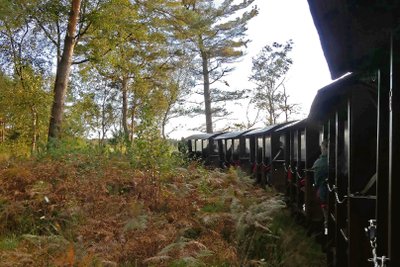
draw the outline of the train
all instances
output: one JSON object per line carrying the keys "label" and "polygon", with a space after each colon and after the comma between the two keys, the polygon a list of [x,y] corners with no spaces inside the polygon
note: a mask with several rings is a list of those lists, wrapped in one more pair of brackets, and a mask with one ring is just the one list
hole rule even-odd
{"label": "train", "polygon": [[[399,238],[400,221],[395,212],[400,210],[400,193],[396,193],[400,181],[396,167],[400,166],[400,1],[392,0],[373,1],[349,0],[308,0],[310,9],[332,77],[335,81],[317,91],[306,119],[268,126],[264,128],[224,133],[210,133],[190,136],[186,139],[190,157],[200,159],[208,166],[222,168],[239,167],[253,177],[254,181],[262,186],[272,186],[286,195],[288,205],[294,216],[311,231],[322,232],[328,266],[390,266],[400,266],[400,247],[395,244]],[[326,207],[322,209],[316,193],[313,165],[320,155],[322,142],[326,142],[328,169],[325,184],[328,191]]]}

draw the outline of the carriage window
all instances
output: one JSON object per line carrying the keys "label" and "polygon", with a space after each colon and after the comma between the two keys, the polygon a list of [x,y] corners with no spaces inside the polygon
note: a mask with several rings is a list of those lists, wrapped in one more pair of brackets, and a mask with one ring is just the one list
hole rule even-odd
{"label": "carriage window", "polygon": [[213,152],[218,153],[219,151],[217,143],[217,141],[213,141],[209,142],[211,143],[213,148]]}
{"label": "carriage window", "polygon": [[269,136],[265,138],[265,153],[264,155],[266,160],[268,161],[270,160],[271,150],[271,137]]}
{"label": "carriage window", "polygon": [[208,151],[208,147],[209,141],[210,140],[206,139],[202,141],[202,146],[203,152],[204,150]]}
{"label": "carriage window", "polygon": [[258,140],[258,148],[263,148],[263,139],[264,138],[260,137],[256,140]]}
{"label": "carriage window", "polygon": [[301,138],[300,143],[301,141],[300,147],[301,145],[301,153],[300,155],[301,161],[305,161],[306,159],[306,150],[305,135],[305,131],[301,131]]}
{"label": "carriage window", "polygon": [[204,141],[203,139],[203,144],[202,145],[203,149],[206,149],[209,143],[209,141],[210,140],[206,139]]}
{"label": "carriage window", "polygon": [[229,139],[227,140],[226,141],[226,151],[233,149],[232,148],[232,141],[233,140]]}
{"label": "carriage window", "polygon": [[227,161],[229,161],[233,158],[232,157],[233,152],[232,154],[233,144],[232,139],[228,139],[227,141],[226,139],[226,153],[225,157]]}
{"label": "carriage window", "polygon": [[245,156],[249,156],[250,154],[250,138],[245,138],[245,149],[244,154]]}
{"label": "carriage window", "polygon": [[298,142],[297,133],[296,131],[293,137],[293,147],[292,145],[293,153],[293,160],[296,161],[298,160]]}
{"label": "carriage window", "polygon": [[234,139],[233,142],[233,147],[234,153],[239,153],[239,139]]}
{"label": "carriage window", "polygon": [[319,135],[319,144],[321,144],[324,139],[324,131],[323,127],[321,127]]}
{"label": "carriage window", "polygon": [[197,152],[201,152],[202,150],[202,140],[201,139],[199,140],[200,139],[196,140],[196,150]]}
{"label": "carriage window", "polygon": [[261,163],[262,162],[263,154],[263,139],[264,138],[260,137],[258,138],[257,139],[257,149],[255,151],[255,155],[257,162]]}
{"label": "carriage window", "polygon": [[194,152],[195,150],[195,142],[196,142],[193,138],[191,141],[190,139],[191,145],[191,151]]}
{"label": "carriage window", "polygon": [[286,139],[284,134],[282,134],[279,139],[279,140],[282,144],[283,149],[285,146],[286,148]]}
{"label": "carriage window", "polygon": [[349,132],[348,125],[349,124],[345,123],[344,130],[344,155],[343,164],[344,162],[343,171],[346,176],[348,173],[348,166],[347,166],[349,155]]}

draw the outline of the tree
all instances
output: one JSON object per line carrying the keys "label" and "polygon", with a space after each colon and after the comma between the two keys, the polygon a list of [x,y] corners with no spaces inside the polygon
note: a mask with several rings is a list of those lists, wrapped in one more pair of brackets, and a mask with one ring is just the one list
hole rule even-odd
{"label": "tree", "polygon": [[118,128],[119,106],[120,102],[118,102],[119,91],[114,83],[110,80],[102,76],[93,68],[87,73],[82,74],[74,73],[71,80],[71,89],[68,94],[65,112],[65,120],[63,132],[72,137],[90,138],[97,137],[100,145],[104,145],[104,141],[112,127]]}
{"label": "tree", "polygon": [[78,57],[74,58],[75,49],[80,41],[91,27],[93,19],[104,3],[109,1],[101,0],[54,0],[40,1],[36,0],[32,1],[22,0],[18,1],[4,0],[7,6],[12,6],[15,11],[13,15],[20,15],[21,19],[25,23],[28,33],[32,35],[30,49],[24,48],[29,53],[35,54],[36,58],[31,60],[42,62],[46,62],[48,71],[52,71],[51,62],[56,62],[56,75],[53,89],[54,93],[48,132],[48,142],[60,138],[63,118],[65,97],[66,97],[71,67],[72,64],[77,64],[83,61]]}
{"label": "tree", "polygon": [[[102,12],[96,18],[94,28],[100,30],[92,31],[87,38],[86,57],[91,58],[90,64],[83,67],[88,69],[96,68],[100,74],[118,84],[121,93],[122,111],[121,123],[126,142],[133,139],[136,125],[140,120],[142,105],[152,100],[147,98],[155,92],[163,88],[165,98],[173,95],[170,91],[175,89],[168,80],[169,75],[174,67],[172,62],[178,58],[179,54],[171,43],[172,41],[168,36],[168,22],[154,12],[153,9],[170,1],[158,1],[144,2],[136,1],[132,3],[127,0],[115,0],[104,7]],[[158,102],[161,98],[156,98],[154,103],[160,111],[166,106],[162,103]],[[118,14],[117,18],[111,22],[108,20],[109,14]]]}
{"label": "tree", "polygon": [[38,137],[43,135],[44,125],[43,120],[48,120],[49,97],[50,95],[45,85],[48,79],[46,78],[45,73],[40,67],[40,62],[38,55],[35,51],[34,35],[31,22],[26,18],[26,14],[23,10],[17,9],[16,3],[8,1],[1,2],[1,6],[6,12],[0,12],[0,46],[2,77],[8,81],[6,86],[1,86],[0,99],[0,105],[2,109],[0,117],[3,117],[4,123],[9,130],[8,134],[10,138],[21,143],[29,144],[31,149],[31,153],[36,152]]}
{"label": "tree", "polygon": [[[204,111],[206,119],[206,129],[209,133],[213,132],[213,115],[226,115],[225,109],[217,106],[213,108],[212,104],[224,103],[225,101],[238,99],[242,97],[244,92],[239,91],[231,92],[222,91],[210,87],[217,82],[222,82],[228,86],[230,85],[222,78],[234,69],[228,66],[243,56],[243,49],[249,41],[245,36],[248,21],[258,14],[257,6],[253,6],[250,11],[243,11],[248,8],[255,0],[244,0],[238,4],[234,4],[235,0],[225,0],[220,5],[216,5],[213,0],[190,0],[192,1],[182,1],[184,8],[179,15],[177,15],[178,20],[183,21],[183,25],[178,23],[178,31],[181,38],[188,40],[191,45],[190,49],[196,52],[198,57],[198,68],[194,71],[194,75],[202,80],[203,90],[202,94],[204,98]],[[235,19],[232,17],[238,15]]]}
{"label": "tree", "polygon": [[286,120],[288,120],[289,116],[295,110],[296,104],[288,104],[288,96],[284,85],[285,83],[286,75],[290,68],[293,62],[289,55],[293,47],[293,40],[288,40],[285,45],[275,42],[271,45],[266,45],[257,56],[253,58],[252,75],[248,78],[255,83],[256,87],[254,93],[251,97],[251,103],[255,104],[257,109],[266,112],[266,122],[268,125],[275,124],[279,116],[284,112],[286,116]]}
{"label": "tree", "polygon": [[0,118],[3,118],[4,122],[7,127],[7,135],[9,139],[30,148],[31,153],[36,152],[38,139],[44,137],[47,130],[47,123],[49,116],[49,109],[51,98],[51,94],[45,90],[43,86],[45,82],[43,78],[40,74],[35,73],[33,69],[28,66],[22,68],[23,77],[18,76],[12,79],[8,79],[3,76],[1,79],[5,80],[1,87],[0,94],[0,105],[2,108],[0,112]]}
{"label": "tree", "polygon": [[[168,136],[165,130],[167,123],[171,120],[180,117],[190,115],[191,111],[186,108],[185,105],[188,101],[188,97],[192,94],[192,90],[195,85],[195,80],[192,75],[190,69],[193,63],[190,56],[182,56],[178,61],[174,63],[166,84],[168,88],[164,93],[166,99],[167,105],[165,112],[162,118],[162,124],[161,132],[164,139]],[[175,129],[181,126],[177,125],[172,131],[177,130]]]}
{"label": "tree", "polygon": [[68,24],[64,40],[64,46],[60,56],[61,57],[57,64],[57,68],[54,89],[54,98],[52,106],[51,113],[49,128],[49,132],[48,136],[50,142],[52,138],[59,138],[60,136],[64,109],[64,105],[68,84],[70,70],[72,63],[73,55],[75,46],[79,37],[76,33],[77,33],[77,26],[79,19],[80,10],[81,6],[81,0],[71,0],[71,7],[68,19]]}

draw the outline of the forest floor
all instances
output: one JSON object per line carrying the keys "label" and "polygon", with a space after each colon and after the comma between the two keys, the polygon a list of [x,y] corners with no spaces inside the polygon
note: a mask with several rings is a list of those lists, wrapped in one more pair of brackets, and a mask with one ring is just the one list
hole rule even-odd
{"label": "forest floor", "polygon": [[206,170],[194,164],[184,168],[176,168],[167,173],[133,170],[127,161],[82,156],[72,159],[54,160],[48,159],[25,161],[6,161],[0,164],[0,266],[289,266],[326,266],[325,257],[320,248],[289,215],[282,196],[270,189],[265,190],[252,186],[252,180],[239,171],[233,169],[226,172]]}

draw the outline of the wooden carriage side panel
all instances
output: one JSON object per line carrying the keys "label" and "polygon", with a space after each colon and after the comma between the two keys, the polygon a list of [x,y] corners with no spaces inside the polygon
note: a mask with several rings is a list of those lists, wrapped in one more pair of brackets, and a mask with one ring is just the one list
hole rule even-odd
{"label": "wooden carriage side panel", "polygon": [[389,68],[388,68],[377,71],[378,92],[377,111],[378,109],[377,128],[377,185],[376,192],[377,198],[376,202],[377,236],[377,255],[388,255],[388,208],[389,172],[389,93],[390,79]]}
{"label": "wooden carriage side panel", "polygon": [[[320,206],[316,197],[316,191],[313,186],[314,181],[313,172],[309,171],[305,171],[305,185],[306,189],[305,192],[306,218],[308,222],[322,222],[323,218]],[[319,145],[319,128],[315,125],[308,125],[305,130],[306,146],[306,156],[305,169],[311,169],[315,161],[318,157],[320,152]]]}
{"label": "wooden carriage side panel", "polygon": [[[335,114],[331,114],[328,122],[326,127],[328,132],[328,181],[330,185],[334,184],[336,175],[335,173],[336,167],[336,119]],[[339,248],[335,246],[335,234],[338,228],[336,219],[335,214],[335,197],[333,193],[328,193],[328,227],[327,244],[330,244],[331,248],[328,248],[328,262],[333,263],[338,249],[345,249],[343,248]]]}
{"label": "wooden carriage side panel", "polygon": [[291,166],[290,165],[291,154],[290,153],[290,132],[286,132],[280,137],[280,141],[284,143],[284,157],[285,163],[284,161],[285,173],[286,191],[286,195],[290,200],[290,188],[291,184],[288,178],[288,172]]}
{"label": "wooden carriage side panel", "polygon": [[290,173],[291,180],[290,178],[289,183],[290,199],[291,207],[294,207],[296,202],[296,193],[297,195],[295,184],[296,177],[295,176],[295,170],[297,166],[297,146],[296,142],[297,140],[296,135],[296,131],[290,129],[289,134],[289,139],[290,153],[289,164],[290,168],[288,170]]}
{"label": "wooden carriage side panel", "polygon": [[296,174],[297,196],[297,203],[298,209],[302,212],[300,213],[304,216],[306,215],[305,204],[305,188],[304,184],[305,180],[304,178],[305,158],[305,132],[304,127],[302,127],[297,130],[297,135],[298,143],[297,141],[298,154],[297,163]]}
{"label": "wooden carriage side panel", "polygon": [[349,108],[350,112],[350,127],[349,131],[350,137],[349,179],[348,190],[348,215],[349,249],[349,266],[371,266],[367,259],[372,256],[370,244],[365,232],[364,228],[368,226],[368,220],[375,218],[375,203],[374,196],[369,197],[365,196],[358,196],[357,193],[362,191],[376,171],[376,131],[377,113],[373,97],[362,88],[358,88],[361,90],[354,90],[350,100]]}
{"label": "wooden carriage side panel", "polygon": [[398,33],[392,37],[391,52],[391,67],[390,71],[391,75],[390,92],[391,99],[390,100],[390,109],[389,156],[389,232],[388,234],[389,238],[388,251],[389,249],[390,266],[400,266],[400,255],[399,244],[398,244],[400,236],[400,223],[399,216],[395,214],[400,210],[400,195],[399,191],[400,185],[399,171],[400,161],[400,40],[399,33]]}
{"label": "wooden carriage side panel", "polygon": [[347,249],[348,245],[347,240],[347,211],[348,205],[346,200],[344,199],[347,194],[348,176],[347,158],[348,148],[348,126],[347,124],[348,120],[347,105],[341,105],[336,113],[336,155],[335,184],[336,188],[335,193],[335,210],[336,226],[334,235],[336,248],[336,257],[335,261],[337,266],[347,266]]}

